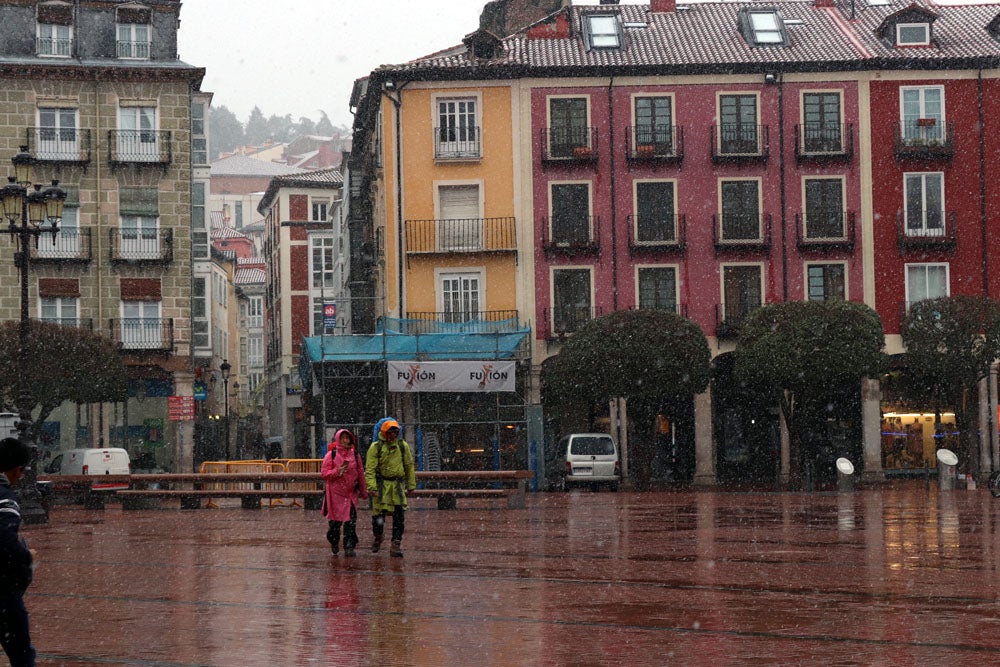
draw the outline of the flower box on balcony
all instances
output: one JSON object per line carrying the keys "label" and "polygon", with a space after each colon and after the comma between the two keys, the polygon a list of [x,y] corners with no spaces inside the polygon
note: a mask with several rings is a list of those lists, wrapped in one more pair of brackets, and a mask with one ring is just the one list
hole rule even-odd
{"label": "flower box on balcony", "polygon": [[917,126],[922,127],[932,127],[936,125],[936,118],[917,118]]}
{"label": "flower box on balcony", "polygon": [[587,146],[578,146],[573,148],[573,156],[578,159],[589,159],[592,155],[592,149]]}
{"label": "flower box on balcony", "polygon": [[636,146],[636,156],[643,158],[650,158],[655,156],[655,146],[651,144],[644,144]]}

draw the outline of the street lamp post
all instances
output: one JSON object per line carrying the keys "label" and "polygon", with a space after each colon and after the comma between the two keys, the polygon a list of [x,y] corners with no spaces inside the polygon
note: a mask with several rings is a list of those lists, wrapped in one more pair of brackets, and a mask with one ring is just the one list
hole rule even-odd
{"label": "street lamp post", "polygon": [[220,366],[224,387],[225,443],[225,459],[229,461],[230,451],[230,426],[229,403],[229,394],[228,389],[231,366],[225,358]]}
{"label": "street lamp post", "polygon": [[[19,153],[12,158],[15,175],[8,177],[8,184],[0,189],[0,203],[9,227],[0,230],[13,238],[17,245],[15,259],[20,275],[20,313],[18,351],[18,401],[19,421],[17,425],[21,440],[31,447],[32,459],[24,475],[20,497],[22,519],[27,523],[46,523],[49,516],[41,502],[37,486],[37,456],[36,435],[32,426],[31,412],[33,407],[29,376],[30,360],[28,354],[28,345],[30,340],[29,295],[29,266],[30,244],[33,239],[36,247],[41,234],[51,233],[54,245],[67,193],[58,187],[58,181],[53,180],[51,186],[43,190],[41,184],[32,184],[35,159],[28,151],[27,146],[21,146]],[[48,227],[43,226],[47,220]]]}

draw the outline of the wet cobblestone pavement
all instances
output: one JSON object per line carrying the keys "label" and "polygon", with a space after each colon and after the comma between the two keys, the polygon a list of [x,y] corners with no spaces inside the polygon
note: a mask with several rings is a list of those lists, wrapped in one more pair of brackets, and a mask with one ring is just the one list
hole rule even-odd
{"label": "wet cobblestone pavement", "polygon": [[839,494],[718,493],[713,492],[529,494],[527,509],[505,510],[488,501],[461,501],[459,510],[441,511],[419,500],[408,515],[403,559],[368,552],[371,538],[367,516],[359,521],[360,546],[355,559],[331,556],[320,513],[297,508],[122,511],[112,504],[103,512],[55,506],[48,525],[23,529],[40,560],[27,600],[40,665],[240,666],[387,665],[983,665],[1000,663],[1000,503],[984,491],[943,492],[916,485],[907,488]]}

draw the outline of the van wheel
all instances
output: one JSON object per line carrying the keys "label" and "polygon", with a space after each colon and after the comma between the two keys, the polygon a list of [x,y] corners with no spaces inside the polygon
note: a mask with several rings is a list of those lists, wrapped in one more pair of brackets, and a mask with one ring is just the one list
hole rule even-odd
{"label": "van wheel", "polygon": [[609,490],[613,492],[618,492],[619,490],[619,483],[617,482],[613,482],[609,484]]}

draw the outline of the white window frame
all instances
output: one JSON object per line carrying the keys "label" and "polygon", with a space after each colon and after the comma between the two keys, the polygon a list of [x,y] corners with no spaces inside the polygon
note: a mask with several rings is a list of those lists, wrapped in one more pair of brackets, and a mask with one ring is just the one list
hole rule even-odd
{"label": "white window frame", "polygon": [[118,122],[119,131],[118,140],[118,150],[120,155],[130,162],[156,162],[160,159],[158,126],[159,118],[157,106],[129,105],[119,107]]}
{"label": "white window frame", "polygon": [[803,300],[810,301],[809,268],[816,266],[824,266],[838,265],[843,267],[844,275],[844,290],[843,301],[849,300],[849,264],[845,261],[818,261],[812,261],[804,262],[803,267]]}
{"label": "white window frame", "polygon": [[651,270],[668,269],[673,271],[674,275],[674,311],[668,311],[677,314],[681,314],[680,295],[680,269],[678,264],[637,264],[634,269],[635,291],[635,304],[637,309],[645,309],[641,302],[641,275],[644,270]]}
{"label": "white window frame", "polygon": [[329,197],[310,197],[311,221],[318,222],[324,222],[328,221],[331,201]]}
{"label": "white window frame", "polygon": [[[813,174],[809,176],[803,176],[801,181],[802,213],[804,224],[804,229],[800,231],[806,239],[811,241],[828,239],[837,240],[846,239],[849,232],[848,228],[846,196],[847,196],[846,177],[834,174],[830,175]],[[808,184],[812,181],[840,181],[840,208],[839,213],[841,217],[841,234],[833,237],[809,236],[809,226],[808,211],[809,207],[808,190]]]}
{"label": "white window frame", "polygon": [[587,33],[590,47],[596,49],[617,49],[622,47],[622,37],[620,27],[620,19],[617,13],[595,13],[585,15]]}
{"label": "white window frame", "polygon": [[[656,156],[671,155],[676,155],[678,149],[676,133],[674,128],[678,126],[677,117],[677,107],[674,93],[632,93],[630,106],[633,146],[631,151],[636,152],[640,142],[640,138],[646,138],[638,133],[645,128],[640,126],[637,107],[638,101],[642,99],[659,98],[665,98],[669,100],[670,108],[670,118],[671,122],[668,129],[670,145],[670,153],[653,152]],[[663,142],[658,142],[657,125],[653,125],[651,128],[654,147]]]}
{"label": "white window frame", "polygon": [[[42,160],[71,160],[76,161],[80,159],[80,142],[79,111],[76,107],[39,107],[36,112],[37,120],[35,156]],[[52,134],[51,138],[45,137],[48,132]]]}
{"label": "white window frame", "polygon": [[[585,123],[583,127],[586,137],[586,142],[579,146],[593,150],[593,136],[590,130],[592,120],[591,99],[589,94],[559,94],[546,96],[546,128],[548,128],[548,142],[547,151],[550,157],[554,157],[552,153],[552,147],[553,143],[551,139],[553,127],[552,122],[552,101],[560,99],[583,99],[585,102]],[[565,159],[572,159],[572,156],[565,156]],[[556,159],[564,159],[560,157]]]}
{"label": "white window frame", "polygon": [[[725,156],[750,156],[762,154],[764,145],[762,123],[761,119],[762,111],[760,93],[752,90],[724,90],[716,92],[716,115],[717,121],[715,129],[718,155]],[[723,132],[724,125],[722,115],[722,99],[729,97],[754,97],[754,121],[753,125],[756,142],[755,149],[751,151],[728,151],[724,145]],[[739,141],[747,141],[741,137]],[[743,126],[742,120],[738,125]]]}
{"label": "white window frame", "polygon": [[[116,27],[116,51],[118,59],[147,60],[151,59],[152,41],[152,29],[149,24],[141,23],[125,23],[117,22]],[[128,29],[128,39],[122,39],[123,29]],[[141,38],[138,33],[145,29],[145,37]]]}
{"label": "white window frame", "polygon": [[[800,139],[800,148],[805,155],[838,154],[844,152],[847,146],[844,93],[844,89],[802,89],[799,96],[799,121],[802,132]],[[837,135],[839,140],[836,146],[830,145],[824,145],[818,150],[811,144],[814,139],[806,135],[811,126],[806,117],[807,99],[812,96],[825,96],[834,94],[838,99],[838,112]],[[827,142],[830,140],[822,137],[819,142]],[[821,124],[824,129],[828,127],[825,122]]]}
{"label": "white window frame", "polygon": [[[432,126],[434,129],[434,156],[439,159],[478,159],[482,153],[482,95],[478,92],[471,92],[467,94],[463,93],[436,94],[431,97]],[[442,139],[443,123],[445,119],[454,117],[456,124],[447,126],[455,128],[453,141]],[[440,105],[449,103],[462,104],[472,104],[472,111],[465,110],[443,111]],[[460,121],[463,117],[467,121],[471,118],[473,125],[462,125]],[[460,138],[464,131],[465,138]]]}
{"label": "white window frame", "polygon": [[79,207],[75,206],[64,206],[62,219],[59,224],[59,230],[53,242],[51,235],[43,234],[37,241],[36,256],[40,258],[78,258],[80,254],[80,242]]}
{"label": "white window frame", "polygon": [[141,215],[128,214],[119,216],[119,252],[122,258],[133,260],[153,260],[161,257],[159,227],[159,217]]}
{"label": "white window frame", "polygon": [[[950,296],[950,264],[946,262],[931,262],[927,263],[908,263],[904,264],[906,310],[908,311],[912,304],[923,300]],[[924,277],[924,285],[925,289],[927,285],[927,273],[929,269],[944,267],[945,290],[945,294],[936,296],[925,296],[919,299],[914,299],[911,294],[912,288],[911,282],[913,278],[910,272],[919,269],[923,269]]]}
{"label": "white window frame", "polygon": [[[38,316],[41,321],[52,322],[62,325],[78,327],[80,323],[80,301],[79,297],[39,297],[38,302]],[[55,309],[54,315],[45,313],[49,309]]]}
{"label": "white window frame", "polygon": [[158,301],[122,301],[120,306],[121,320],[121,341],[124,349],[159,349],[163,348],[162,333],[162,303]]}
{"label": "white window frame", "polygon": [[[947,226],[946,215],[944,172],[904,172],[903,177],[903,231],[906,236],[935,237],[945,235]],[[940,227],[929,227],[927,223],[928,208],[927,203],[928,197],[927,176],[936,176],[940,183]],[[921,199],[921,227],[912,229],[908,225],[909,217],[908,187],[911,180],[918,179],[920,183]]]}
{"label": "white window frame", "polygon": [[726,321],[726,296],[725,269],[729,267],[743,267],[750,266],[757,267],[760,287],[760,302],[759,307],[763,307],[767,303],[766,298],[766,291],[765,272],[766,266],[764,262],[727,262],[719,264],[720,292],[720,298],[719,302],[722,309],[721,317],[721,321]]}
{"label": "white window frame", "polygon": [[[73,27],[69,25],[36,23],[37,55],[42,57],[63,58],[68,58],[72,56],[73,33]],[[48,51],[44,51],[39,47],[47,41],[50,47]],[[64,45],[64,52],[59,52]],[[43,35],[43,32],[48,32],[48,35]],[[61,35],[57,33],[65,32]]]}
{"label": "white window frame", "polygon": [[[750,244],[759,243],[764,240],[764,227],[765,229],[763,206],[763,190],[762,177],[718,177],[718,204],[719,226],[717,232],[719,241],[732,244]],[[724,207],[723,184],[733,182],[755,182],[757,187],[757,208],[758,228],[756,237],[749,239],[730,239],[725,236],[725,212]]]}
{"label": "white window frame", "polygon": [[[899,108],[901,132],[901,137],[905,142],[922,144],[932,141],[941,141],[945,138],[946,115],[946,93],[944,85],[919,85],[915,86],[901,86],[899,90]],[[939,92],[940,108],[939,112],[928,110],[927,92],[932,90]],[[917,115],[907,114],[907,93],[918,93],[917,106]],[[920,119],[934,119],[934,124],[926,127],[917,124]]]}
{"label": "white window frame", "polygon": [[[895,27],[896,37],[896,46],[926,46],[930,44],[930,35],[931,29],[929,23],[897,23]],[[903,34],[906,30],[921,29],[923,32],[923,37],[920,41],[906,40],[904,42]]]}
{"label": "white window frame", "polygon": [[554,199],[553,192],[555,187],[567,185],[586,185],[588,189],[588,210],[587,214],[588,230],[588,238],[590,243],[595,242],[594,218],[593,209],[594,185],[592,181],[588,180],[565,180],[561,181],[550,181],[548,184],[548,238],[553,245],[558,245],[554,236],[553,220],[554,208]]}
{"label": "white window frame", "polygon": [[[484,237],[485,199],[485,184],[483,179],[467,179],[463,180],[433,181],[434,213],[436,222],[435,237],[435,249],[440,252],[459,251],[475,251],[483,249]],[[478,194],[478,211],[476,217],[469,222],[461,219],[449,221],[443,218],[442,203],[442,190],[450,187],[476,187]],[[457,242],[450,242],[455,236],[459,237]]]}
{"label": "white window frame", "polygon": [[246,305],[247,319],[246,324],[247,328],[263,328],[263,296],[252,296],[247,298]]}
{"label": "white window frame", "polygon": [[[447,322],[462,322],[477,318],[485,311],[486,295],[486,271],[484,267],[450,267],[448,268],[435,268],[434,273],[436,312],[441,313],[442,321]],[[458,311],[452,308],[446,296],[445,280],[457,280],[462,281],[475,279],[474,304],[466,303],[465,293],[473,294],[473,290],[467,290],[465,285],[461,285],[458,293],[461,307]],[[475,309],[464,307],[475,305]],[[457,317],[449,317],[450,313]]]}
{"label": "white window frame", "polygon": [[[212,346],[212,328],[210,324],[211,320],[212,289],[209,285],[208,277],[203,275],[195,275],[192,279],[191,299],[192,303],[192,346],[199,350],[210,350]],[[195,305],[198,301],[202,302],[203,315],[195,315]],[[196,295],[195,288],[196,280],[201,282],[203,292],[201,296]],[[196,337],[204,335],[204,344],[199,344],[195,342]],[[202,325],[196,328],[195,324]]]}
{"label": "white window frame", "polygon": [[[767,46],[784,44],[785,38],[782,28],[783,21],[777,10],[756,10],[748,11],[748,21],[755,45]],[[772,24],[766,25],[759,21],[758,17],[765,22],[769,19]]]}
{"label": "white window frame", "polygon": [[[678,203],[678,188],[677,179],[662,179],[653,178],[649,179],[634,179],[633,184],[633,227],[632,232],[635,245],[661,245],[667,243],[680,243],[677,207]],[[673,209],[669,212],[672,217],[673,231],[673,240],[645,240],[640,237],[639,185],[651,183],[667,183],[671,185],[673,192],[672,203]]]}
{"label": "white window frame", "polygon": [[[317,296],[334,297],[337,286],[336,277],[337,255],[337,238],[331,233],[314,233],[309,235],[309,262],[310,290]],[[316,251],[320,252],[322,266],[316,267]]]}
{"label": "white window frame", "polygon": [[569,331],[558,331],[557,326],[556,303],[555,276],[557,272],[564,271],[587,271],[589,276],[588,313],[588,317],[587,321],[594,319],[596,315],[594,281],[594,266],[588,265],[570,265],[549,266],[549,310],[550,314],[549,323],[549,333],[560,335],[573,333]]}
{"label": "white window frame", "polygon": [[260,367],[264,365],[264,354],[263,337],[260,333],[248,335],[246,339],[248,356],[248,365],[252,367]]}

